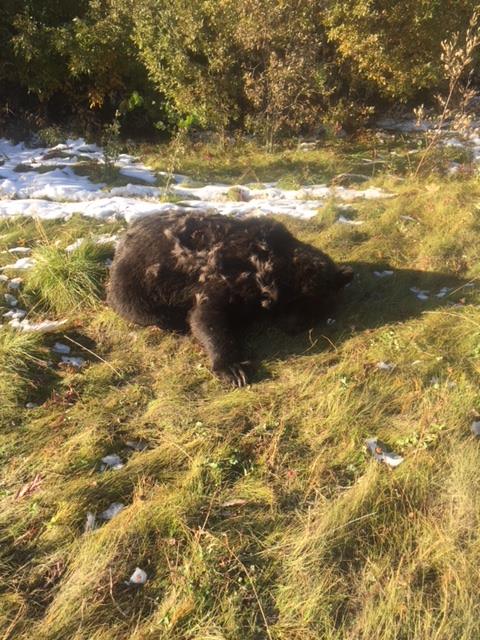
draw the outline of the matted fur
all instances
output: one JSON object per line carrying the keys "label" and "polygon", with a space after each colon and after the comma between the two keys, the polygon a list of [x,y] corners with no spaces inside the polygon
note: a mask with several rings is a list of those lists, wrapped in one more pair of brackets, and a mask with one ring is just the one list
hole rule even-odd
{"label": "matted fur", "polygon": [[245,371],[238,377],[238,348],[233,330],[260,315],[296,317],[291,325],[311,323],[329,311],[335,294],[354,276],[349,268],[340,268],[324,253],[295,239],[283,225],[269,218],[253,218],[241,219],[217,215],[192,213],[188,214],[155,214],[132,224],[115,253],[108,290],[108,302],[123,318],[142,325],[157,325],[167,330],[186,331],[190,328],[210,356],[213,368],[220,376],[242,385],[246,380]]}

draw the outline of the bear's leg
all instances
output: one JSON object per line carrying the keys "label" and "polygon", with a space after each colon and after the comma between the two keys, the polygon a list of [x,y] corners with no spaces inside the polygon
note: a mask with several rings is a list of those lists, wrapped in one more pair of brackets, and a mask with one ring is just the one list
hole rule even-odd
{"label": "bear's leg", "polygon": [[229,325],[226,302],[220,295],[212,297],[201,294],[197,296],[196,304],[189,316],[190,327],[193,335],[203,347],[209,356],[214,373],[221,379],[237,387],[244,387],[248,382],[245,367],[248,363],[240,362],[239,346]]}

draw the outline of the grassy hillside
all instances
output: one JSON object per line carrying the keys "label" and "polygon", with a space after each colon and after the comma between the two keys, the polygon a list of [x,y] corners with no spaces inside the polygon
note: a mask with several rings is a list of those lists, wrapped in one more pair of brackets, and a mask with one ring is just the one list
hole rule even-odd
{"label": "grassy hillside", "polygon": [[[0,329],[0,459],[1,481],[0,540],[0,639],[43,640],[238,640],[472,640],[480,636],[480,531],[480,444],[470,433],[470,425],[480,406],[479,216],[480,186],[474,175],[448,178],[438,172],[416,180],[408,176],[410,155],[397,151],[378,167],[369,183],[392,191],[394,199],[358,202],[348,216],[365,222],[360,226],[336,224],[337,204],[332,201],[309,222],[282,218],[294,233],[354,267],[357,274],[333,323],[291,338],[270,327],[254,327],[246,342],[261,364],[254,384],[244,390],[227,390],[211,375],[204,355],[192,340],[126,324],[101,302],[111,246],[91,243],[96,235],[121,231],[123,223],[106,224],[76,216],[67,222],[37,222],[22,218],[0,221],[0,252],[18,245],[33,247],[38,264],[28,272],[5,271],[26,280],[17,296],[31,318],[67,319],[55,334],[39,335]],[[233,183],[281,179],[285,185],[326,180],[343,171],[360,170],[369,154],[367,144],[305,153],[216,152],[206,148],[183,154],[176,169],[200,180],[227,179]],[[378,436],[406,459],[394,470],[373,461],[365,452],[364,439]],[[82,368],[59,364],[61,356],[51,350],[56,341],[71,346],[70,356],[85,358]],[[138,566],[149,576],[143,588],[124,584]],[[123,467],[101,471],[101,459],[110,453],[120,456]],[[125,508],[108,522],[98,516],[114,502]],[[79,237],[91,238],[67,256],[63,249]],[[85,532],[87,513],[97,514],[98,528]],[[418,299],[411,287],[430,292],[426,300]],[[0,253],[0,266],[12,262],[12,255]],[[373,272],[388,269],[394,274],[377,278]],[[146,153],[161,166],[165,158]],[[0,282],[1,303],[7,286]]]}

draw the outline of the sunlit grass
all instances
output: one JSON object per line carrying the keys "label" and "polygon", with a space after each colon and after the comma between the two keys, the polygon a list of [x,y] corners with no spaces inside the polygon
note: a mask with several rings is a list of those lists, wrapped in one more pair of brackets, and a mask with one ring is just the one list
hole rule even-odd
{"label": "sunlit grass", "polygon": [[[254,384],[244,390],[227,390],[211,375],[204,355],[191,339],[133,327],[99,304],[106,275],[103,248],[89,241],[69,255],[62,249],[73,239],[107,232],[104,224],[81,219],[44,225],[48,246],[30,222],[21,219],[0,224],[2,249],[21,242],[35,247],[36,268],[24,276],[33,299],[75,322],[75,343],[88,345],[88,364],[79,371],[56,366],[55,355],[48,354],[57,373],[44,403],[32,410],[24,409],[28,389],[41,381],[46,352],[55,340],[68,341],[70,334],[34,338],[14,332],[0,332],[1,393],[0,470],[2,509],[0,516],[0,568],[2,572],[0,635],[7,640],[131,640],[319,640],[471,640],[480,636],[478,608],[480,546],[479,445],[468,428],[479,411],[480,343],[478,217],[478,181],[436,178],[397,181],[383,173],[372,180],[397,195],[392,200],[356,202],[353,214],[365,223],[357,229],[335,223],[340,209],[333,200],[311,221],[282,219],[296,235],[328,251],[337,260],[354,264],[357,275],[332,323],[292,338],[275,329],[254,328],[246,338],[251,353],[263,362]],[[377,464],[364,452],[364,439],[378,436],[406,459],[395,471]],[[322,154],[331,174],[354,166],[363,150],[339,158],[329,149],[302,156],[301,165],[313,167]],[[115,501],[126,507],[111,521],[85,533],[87,512],[99,515]],[[234,184],[252,159],[247,153],[223,167]],[[258,153],[254,174],[264,180],[279,157]],[[148,573],[146,586],[136,589],[125,584],[137,565]],[[101,458],[112,453],[121,456],[123,468],[101,472]],[[280,164],[274,178],[291,175],[301,183],[306,174]],[[199,175],[207,176],[202,158],[188,151],[185,162],[198,163]],[[421,302],[409,288],[429,289],[430,299]],[[372,271],[390,266],[395,274],[378,280]],[[221,178],[223,159],[217,157],[213,176]],[[444,299],[435,296],[444,285],[452,288]],[[393,364],[391,372],[377,368],[379,361]],[[318,164],[317,180],[327,166]]]}
{"label": "sunlit grass", "polygon": [[[18,332],[2,327],[0,331],[0,394],[3,412],[9,415],[15,410],[15,402],[35,376],[34,370],[45,365],[43,357],[45,351],[41,345],[41,340],[38,335]],[[3,416],[0,411],[0,421]]]}
{"label": "sunlit grass", "polygon": [[27,284],[27,291],[34,292],[47,307],[57,313],[64,313],[74,311],[80,312],[85,308],[97,305],[99,300],[107,270],[105,260],[112,255],[111,249],[102,245],[97,245],[92,242],[84,241],[75,250],[67,252],[62,248],[52,245],[43,246],[38,248],[33,252],[32,256],[36,263],[29,273]]}

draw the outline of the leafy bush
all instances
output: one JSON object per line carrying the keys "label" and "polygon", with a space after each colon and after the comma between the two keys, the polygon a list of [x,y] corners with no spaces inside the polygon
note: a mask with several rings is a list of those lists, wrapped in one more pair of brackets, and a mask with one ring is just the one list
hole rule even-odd
{"label": "leafy bush", "polygon": [[359,89],[395,100],[405,101],[416,98],[424,91],[438,88],[443,82],[441,59],[441,42],[455,31],[466,31],[470,17],[478,4],[472,0],[460,0],[455,3],[455,11],[451,11],[452,4],[447,0],[347,0],[343,2],[330,2],[331,8],[326,17],[329,38],[341,59],[350,65],[350,80]]}
{"label": "leafy bush", "polygon": [[33,109],[47,124],[49,117],[75,117],[77,122],[100,124],[111,121],[117,111],[123,131],[165,131],[172,134],[181,126],[197,126],[222,130],[233,127],[251,130],[270,143],[278,135],[320,130],[321,120],[350,127],[363,123],[375,107],[417,100],[425,101],[446,85],[441,60],[441,43],[457,32],[464,34],[476,4],[475,0],[457,0],[454,12],[447,0],[259,0],[64,0],[29,0],[23,3],[3,0],[0,30],[0,93],[3,97],[3,112],[17,116],[21,109]]}

